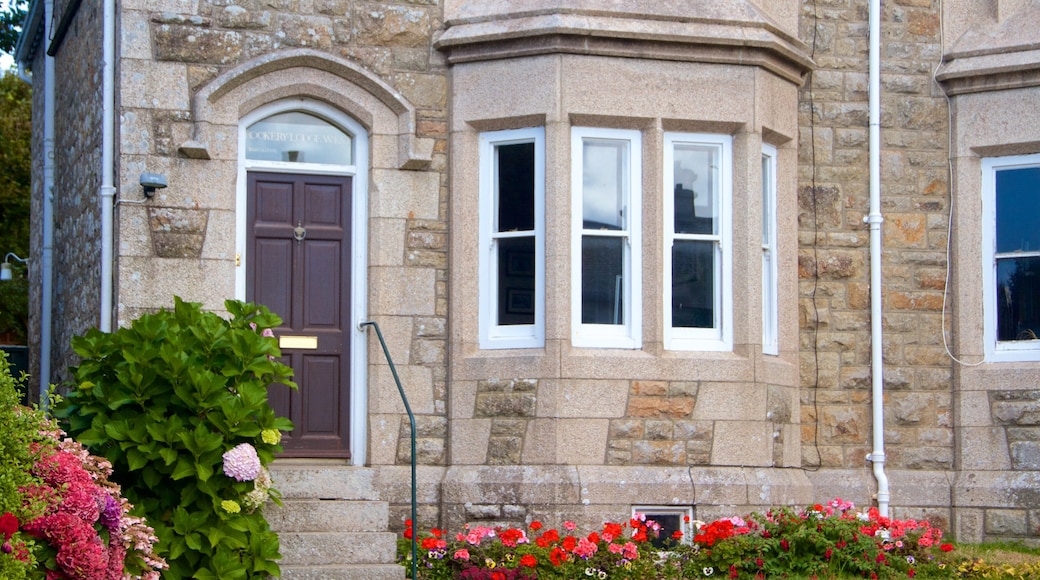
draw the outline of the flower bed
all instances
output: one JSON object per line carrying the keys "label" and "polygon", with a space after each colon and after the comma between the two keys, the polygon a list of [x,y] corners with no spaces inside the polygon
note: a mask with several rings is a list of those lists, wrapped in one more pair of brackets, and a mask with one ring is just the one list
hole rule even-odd
{"label": "flower bed", "polygon": [[[880,516],[876,508],[858,512],[851,503],[836,499],[824,505],[818,504],[799,510],[783,507],[742,517],[725,518],[711,522],[686,521],[693,536],[684,543],[681,531],[674,534],[663,552],[650,543],[660,534],[660,525],[639,515],[624,523],[608,522],[599,530],[579,533],[572,522],[563,522],[562,531],[534,521],[525,528],[468,527],[453,536],[435,528],[417,538],[419,545],[417,577],[424,580],[536,580],[590,578],[608,579],[749,578],[943,578],[958,575],[952,544],[942,542],[942,531],[925,521],[898,520]],[[399,559],[410,572],[412,525],[410,520],[399,544]]]}

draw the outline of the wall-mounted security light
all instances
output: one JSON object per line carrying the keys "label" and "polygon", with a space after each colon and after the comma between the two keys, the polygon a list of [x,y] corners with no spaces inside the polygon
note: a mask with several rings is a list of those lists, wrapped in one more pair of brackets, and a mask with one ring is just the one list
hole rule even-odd
{"label": "wall-mounted security light", "polygon": [[9,260],[12,258],[24,264],[28,263],[28,259],[21,258],[13,253],[8,253],[5,257],[3,262],[0,265],[0,281],[8,281],[13,279],[12,265]]}
{"label": "wall-mounted security light", "polygon": [[156,173],[142,173],[140,177],[140,185],[142,186],[145,197],[150,198],[154,195],[155,190],[165,188],[167,187],[167,180],[165,175]]}

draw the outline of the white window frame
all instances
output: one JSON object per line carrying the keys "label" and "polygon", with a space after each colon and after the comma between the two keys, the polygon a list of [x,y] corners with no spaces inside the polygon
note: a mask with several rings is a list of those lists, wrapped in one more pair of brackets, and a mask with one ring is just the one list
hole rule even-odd
{"label": "white window frame", "polygon": [[[700,351],[733,351],[732,273],[732,136],[726,135],[691,133],[666,133],[664,137],[664,180],[662,192],[664,201],[663,246],[663,308],[664,346],[665,350]],[[716,235],[696,234],[676,234],[674,224],[674,147],[679,144],[709,145],[719,148],[718,186],[716,195],[719,229]],[[715,260],[714,321],[712,328],[672,327],[672,245],[677,240],[703,240],[716,242]]]}
{"label": "white window frame", "polygon": [[[571,171],[572,223],[571,257],[572,344],[577,347],[639,349],[642,345],[641,247],[642,165],[642,137],[640,131],[584,127],[572,127]],[[625,229],[609,234],[628,238],[623,246],[624,253],[621,286],[621,294],[624,306],[624,324],[586,324],[582,322],[582,239],[586,231],[583,226],[583,144],[586,139],[622,141],[627,143],[627,156],[622,181],[626,187],[624,207],[627,212]],[[604,235],[604,232],[596,231],[596,235]]]}
{"label": "white window frame", "polygon": [[[1040,154],[987,158],[982,159],[982,234],[983,296],[984,316],[983,324],[986,361],[994,362],[1040,361],[1040,340],[1004,341],[997,341],[997,260],[1000,256],[996,253],[996,173],[1001,170],[1035,167],[1040,166]],[[1015,256],[1040,256],[1040,251],[1024,253],[1016,253]]]}
{"label": "white window frame", "polygon": [[[479,294],[479,341],[481,349],[538,348],[544,347],[545,323],[545,253],[544,249],[545,229],[545,174],[544,127],[527,128],[480,133],[479,139],[479,270],[478,274]],[[497,148],[501,146],[533,142],[535,163],[534,198],[534,230],[519,233],[535,238],[535,265],[534,324],[502,325],[497,323],[499,289],[498,282],[499,261],[497,240],[518,235],[510,232],[497,232],[495,221],[497,215]]]}
{"label": "white window frame", "polygon": [[765,355],[779,355],[778,344],[778,281],[777,248],[777,150],[773,145],[763,144],[762,151],[762,254],[762,350]]}
{"label": "white window frame", "polygon": [[631,518],[637,518],[641,515],[647,520],[653,520],[655,516],[661,515],[670,516],[679,516],[680,530],[683,534],[680,543],[688,545],[693,544],[693,538],[698,530],[694,528],[693,508],[688,506],[634,505],[631,510]]}

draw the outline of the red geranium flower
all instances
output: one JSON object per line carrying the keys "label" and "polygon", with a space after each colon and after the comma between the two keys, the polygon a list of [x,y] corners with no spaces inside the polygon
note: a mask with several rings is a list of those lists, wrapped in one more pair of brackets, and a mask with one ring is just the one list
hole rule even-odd
{"label": "red geranium flower", "polygon": [[18,531],[19,523],[16,517],[10,512],[5,512],[0,518],[0,531],[8,540],[16,532]]}
{"label": "red geranium flower", "polygon": [[520,565],[525,567],[529,567],[533,568],[537,566],[537,560],[535,556],[531,554],[524,554],[520,559]]}
{"label": "red geranium flower", "polygon": [[543,524],[539,521],[535,520],[537,521],[532,521],[529,526],[532,531],[537,531],[543,527]]}
{"label": "red geranium flower", "polygon": [[948,552],[952,551],[954,548],[953,544],[948,543],[944,543],[940,545],[940,550],[944,552]]}

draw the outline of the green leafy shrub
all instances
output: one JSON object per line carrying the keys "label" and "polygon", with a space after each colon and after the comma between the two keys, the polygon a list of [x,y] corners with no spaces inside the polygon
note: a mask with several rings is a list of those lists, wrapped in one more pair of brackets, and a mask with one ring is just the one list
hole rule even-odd
{"label": "green leafy shrub", "polygon": [[163,577],[232,580],[278,576],[279,541],[263,516],[261,507],[268,498],[279,500],[266,468],[280,450],[281,432],[293,428],[289,419],[276,417],[268,402],[268,386],[278,383],[291,385],[292,370],[276,360],[280,353],[270,330],[281,321],[265,307],[234,301],[224,303],[231,319],[202,311],[200,305],[176,299],[174,309],[143,316],[127,327],[108,334],[93,330],[73,340],[73,349],[83,360],[73,371],[76,383],[55,411],[67,423],[70,434],[112,463],[128,498],[144,513],[160,538],[159,553],[170,565]]}
{"label": "green leafy shrub", "polygon": [[[44,439],[40,432],[40,418],[20,405],[21,399],[19,389],[24,387],[24,381],[12,377],[6,353],[0,352],[0,514],[11,514],[20,522],[28,521],[39,515],[43,508],[41,502],[26,501],[21,490],[39,483],[39,479],[30,472],[39,454],[31,450],[40,446]],[[32,556],[34,552],[34,540],[26,534],[16,531],[9,537],[0,537],[1,541],[13,546],[23,546],[28,559],[13,558],[14,552],[6,557],[0,556],[0,578],[15,580],[26,578],[37,566]]]}

